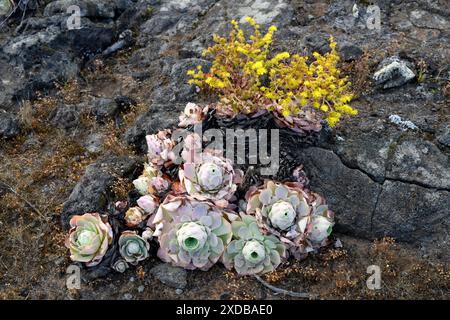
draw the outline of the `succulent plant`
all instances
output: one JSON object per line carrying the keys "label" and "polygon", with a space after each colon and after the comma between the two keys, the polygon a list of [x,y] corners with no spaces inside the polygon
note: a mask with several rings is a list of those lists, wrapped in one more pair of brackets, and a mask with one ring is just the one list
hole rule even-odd
{"label": "succulent plant", "polygon": [[274,119],[278,126],[290,128],[292,130],[301,134],[305,134],[313,132],[319,132],[322,128],[321,119],[320,115],[312,110],[302,109],[298,114],[294,115],[290,115],[286,117],[281,113],[281,109],[275,108],[273,111]]}
{"label": "succulent plant", "polygon": [[181,155],[185,163],[195,163],[202,160],[202,140],[200,136],[196,133],[192,133],[187,135],[184,139],[183,144],[183,149]]}
{"label": "succulent plant", "polygon": [[306,173],[303,169],[303,165],[300,165],[294,169],[293,172],[293,176],[297,182],[298,182],[303,186],[308,186],[309,184],[309,178],[308,178]]}
{"label": "succulent plant", "polygon": [[115,271],[122,273],[126,271],[128,268],[129,267],[127,262],[123,259],[119,259],[115,261],[112,267]]}
{"label": "succulent plant", "polygon": [[158,237],[160,247],[158,251],[158,257],[164,261],[189,270],[198,269],[205,271],[211,268],[219,259],[222,255],[226,245],[230,242],[232,235],[231,226],[227,219],[232,219],[237,217],[231,213],[226,212],[216,207],[209,202],[199,201],[186,196],[178,196],[168,195],[164,202],[161,204],[153,221],[155,228],[154,236]]}
{"label": "succulent plant", "polygon": [[317,206],[313,206],[312,214],[308,217],[304,217],[303,219],[299,221],[299,225],[307,225],[306,233],[307,235],[307,239],[310,244],[312,248],[317,248],[327,244],[329,235],[331,234],[334,223],[334,214],[330,211],[326,205],[321,205]]}
{"label": "succulent plant", "polygon": [[15,6],[15,4],[13,0],[0,0],[0,17],[7,16],[12,12]]}
{"label": "succulent plant", "polygon": [[137,200],[137,204],[147,215],[155,213],[155,212],[158,207],[158,201],[156,197],[152,195],[144,195]]}
{"label": "succulent plant", "polygon": [[267,273],[275,270],[286,256],[286,247],[274,235],[263,235],[259,229],[255,217],[247,215],[242,215],[241,220],[236,220],[232,222],[233,239],[224,252],[222,260],[226,268],[230,269],[234,268],[239,275],[250,275]]}
{"label": "succulent plant", "polygon": [[202,154],[201,162],[197,163],[184,163],[182,168],[180,168],[179,173],[180,182],[184,187],[189,195],[199,200],[211,200],[218,206],[223,208],[227,206],[229,200],[231,200],[237,188],[237,184],[241,182],[242,173],[238,170],[234,170],[230,160],[220,157],[214,155],[207,152]]}
{"label": "succulent plant", "polygon": [[172,150],[176,143],[171,139],[171,129],[160,130],[157,134],[147,135],[146,140],[148,148],[148,158],[149,162],[159,166],[165,165],[169,165],[174,159],[175,155]]}
{"label": "succulent plant", "polygon": [[143,209],[139,207],[130,207],[126,212],[124,218],[125,221],[127,226],[131,228],[137,227],[142,221],[144,221],[147,216],[147,215]]}
{"label": "succulent plant", "polygon": [[65,244],[69,249],[71,254],[70,258],[74,261],[86,263],[86,266],[94,266],[100,263],[107,251],[109,244],[111,244],[113,237],[112,229],[108,222],[103,220],[98,213],[85,213],[87,214],[73,216],[70,221],[70,232]]}
{"label": "succulent plant", "polygon": [[145,240],[150,240],[153,236],[154,231],[150,228],[146,228],[142,233],[142,238]]}
{"label": "succulent plant", "polygon": [[123,211],[128,207],[128,203],[127,201],[119,200],[121,201],[116,201],[116,203],[114,205],[115,209],[119,211]]}
{"label": "succulent plant", "polygon": [[208,111],[208,107],[202,108],[196,104],[194,103],[188,103],[179,118],[179,122],[178,126],[184,128],[190,125],[194,125],[203,121]]}
{"label": "succulent plant", "polygon": [[315,193],[305,191],[302,184],[297,182],[286,182],[284,184],[272,181],[266,181],[260,188],[252,187],[248,190],[246,195],[247,205],[246,213],[255,216],[260,229],[266,234],[271,234],[279,238],[282,242],[286,244],[291,255],[298,259],[305,257],[307,253],[325,244],[333,225],[333,213],[325,204],[324,198]]}
{"label": "succulent plant", "polygon": [[141,195],[155,194],[155,193],[159,194],[167,191],[170,187],[170,180],[162,175],[160,171],[155,165],[151,164],[145,164],[144,171],[143,169],[143,174],[133,181],[133,184],[137,190]]}
{"label": "succulent plant", "polygon": [[149,243],[135,232],[131,231],[124,231],[121,235],[118,242],[119,246],[119,251],[121,255],[125,260],[127,262],[131,264],[136,265],[140,261],[145,260],[149,256],[149,252],[150,247]]}

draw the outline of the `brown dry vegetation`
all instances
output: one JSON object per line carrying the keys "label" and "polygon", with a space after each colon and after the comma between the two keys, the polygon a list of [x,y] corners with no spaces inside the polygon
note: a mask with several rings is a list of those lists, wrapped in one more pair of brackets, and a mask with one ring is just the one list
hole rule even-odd
{"label": "brown dry vegetation", "polygon": [[[118,128],[113,121],[101,125],[97,124],[91,114],[82,114],[80,127],[69,133],[50,124],[51,115],[59,103],[70,104],[80,103],[87,94],[76,80],[57,86],[57,90],[52,97],[43,96],[32,102],[23,102],[19,117],[27,136],[23,135],[11,141],[0,141],[0,198],[2,205],[0,212],[0,290],[2,298],[26,298],[27,294],[19,290],[22,288],[32,286],[41,281],[43,276],[49,273],[48,265],[53,261],[66,256],[66,251],[63,245],[65,235],[59,224],[59,218],[63,203],[83,174],[86,167],[102,155],[90,154],[80,143],[89,132],[98,132],[104,135],[105,155],[115,155],[132,154],[133,152],[120,138],[128,126],[133,123],[138,115],[142,113],[145,106],[141,104],[131,109],[124,117],[124,126]],[[130,181],[119,180],[114,191],[123,198],[125,190],[130,188]],[[94,73],[90,73],[91,79]]]}

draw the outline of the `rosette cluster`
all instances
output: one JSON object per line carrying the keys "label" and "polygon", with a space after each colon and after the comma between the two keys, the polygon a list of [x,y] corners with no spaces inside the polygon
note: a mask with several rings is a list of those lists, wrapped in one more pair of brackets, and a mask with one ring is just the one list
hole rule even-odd
{"label": "rosette cluster", "polygon": [[175,142],[171,138],[171,130],[168,129],[164,130],[160,130],[157,134],[147,135],[146,139],[148,150],[148,156],[149,162],[159,166],[171,164],[169,163],[173,161],[175,156],[173,152],[173,147],[175,146]]}
{"label": "rosette cluster", "polygon": [[209,200],[213,202],[218,206],[223,208],[228,206],[228,201],[231,200],[237,188],[237,186],[241,181],[241,172],[234,169],[231,161],[207,152],[202,154],[201,161],[193,163],[185,163],[179,171],[179,178],[181,183],[184,187],[189,195],[199,200]]}
{"label": "rosette cluster", "polygon": [[232,226],[232,230],[234,239],[228,246],[223,256],[223,263],[229,269],[234,268],[238,273],[242,275],[263,274],[269,272],[274,271],[285,257],[286,248],[277,237],[270,235],[263,235],[257,224],[256,220],[253,216],[243,215],[240,220],[233,221]]}
{"label": "rosette cluster", "polygon": [[168,196],[161,205],[153,221],[156,230],[154,236],[158,237],[160,246],[158,252],[158,257],[164,261],[189,270],[195,269],[208,270],[219,260],[232,237],[231,226],[229,220],[233,215],[229,215],[221,209],[209,202],[197,200],[187,196]]}
{"label": "rosette cluster", "polygon": [[[243,173],[233,165],[232,161],[221,156],[221,150],[202,150],[203,145],[201,137],[195,133],[185,136],[181,156],[185,163],[177,164],[175,152],[178,141],[173,141],[171,130],[163,130],[147,136],[148,160],[141,175],[133,181],[135,190],[130,192],[126,201],[116,201],[114,213],[108,216],[92,213],[72,217],[70,222],[71,228],[66,244],[70,251],[72,260],[84,263],[90,268],[101,262],[110,247],[118,251],[112,255],[111,268],[119,272],[125,272],[130,264],[135,265],[149,257],[151,247],[158,246],[157,256],[163,261],[189,270],[197,269],[205,271],[220,261],[229,269],[234,269],[239,275],[255,275],[274,271],[289,256],[302,259],[309,253],[329,244],[329,237],[334,223],[332,211],[328,209],[323,197],[304,188],[308,180],[301,165],[292,172],[298,182],[265,181],[262,185],[251,186],[245,194],[245,199],[238,199],[237,189],[241,186]],[[180,125],[184,127],[204,121],[207,109],[189,103],[180,117]],[[112,224],[117,234],[113,235]],[[237,213],[238,203],[241,211]],[[305,129],[306,122],[301,124]]]}
{"label": "rosette cluster", "polygon": [[279,238],[287,247],[290,254],[296,258],[302,258],[308,253],[328,244],[328,238],[331,233],[334,222],[334,214],[325,203],[324,198],[317,194],[309,191],[305,191],[302,184],[295,182],[282,183],[271,181],[266,181],[261,187],[252,187],[247,191],[246,196],[247,204],[246,213],[255,216],[259,227],[264,233],[271,234]]}
{"label": "rosette cluster", "polygon": [[163,175],[159,168],[152,164],[145,164],[143,172],[137,179],[132,182],[138,192],[142,195],[154,194],[158,194],[163,193],[169,189],[171,182],[169,178]]}
{"label": "rosette cluster", "polygon": [[207,106],[203,108],[194,103],[188,103],[185,108],[184,110],[179,117],[179,122],[178,126],[183,128],[200,123],[205,119],[207,113],[209,108]]}

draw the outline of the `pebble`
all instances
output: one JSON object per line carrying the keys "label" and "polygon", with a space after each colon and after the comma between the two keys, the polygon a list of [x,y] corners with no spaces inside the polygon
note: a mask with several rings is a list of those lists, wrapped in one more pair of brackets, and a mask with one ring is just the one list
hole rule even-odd
{"label": "pebble", "polygon": [[124,299],[127,300],[131,300],[133,298],[132,294],[128,293],[124,294]]}

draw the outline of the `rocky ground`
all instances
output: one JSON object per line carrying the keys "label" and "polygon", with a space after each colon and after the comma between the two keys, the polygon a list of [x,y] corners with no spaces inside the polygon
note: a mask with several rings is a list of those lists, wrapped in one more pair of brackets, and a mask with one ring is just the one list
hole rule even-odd
{"label": "rocky ground", "polygon": [[[136,268],[83,284],[81,290],[67,290],[65,270],[70,263],[64,244],[66,218],[73,214],[105,209],[116,199],[124,199],[133,179],[139,174],[145,154],[144,135],[178,122],[178,115],[188,101],[204,101],[186,81],[186,71],[199,64],[209,65],[200,52],[210,44],[213,33],[225,34],[229,29],[228,21],[250,15],[265,27],[273,23],[279,27],[273,49],[305,53],[326,52],[328,35],[333,34],[338,44],[344,72],[350,76],[357,97],[351,104],[360,111],[358,116],[344,121],[324,139],[294,151],[294,155],[305,167],[313,190],[323,194],[337,215],[336,235],[343,242],[343,248],[330,248],[301,262],[291,261],[264,279],[274,285],[291,290],[309,292],[319,299],[386,298],[450,299],[450,107],[450,7],[448,1],[374,1],[380,8],[381,30],[367,28],[369,2],[357,0],[358,18],[352,14],[355,1],[221,0],[83,0],[29,1],[26,13],[18,12],[0,25],[0,199],[0,297],[19,299],[161,299],[172,298],[269,299],[290,298],[274,294],[252,278],[240,278],[218,265],[208,272],[188,272],[165,265],[155,258]],[[382,272],[382,288],[373,292],[365,286],[368,265],[380,265]],[[67,7],[74,3],[82,8],[81,29],[67,30]],[[374,73],[395,61],[397,70],[374,80]],[[392,120],[392,114],[412,123],[409,129]]]}

